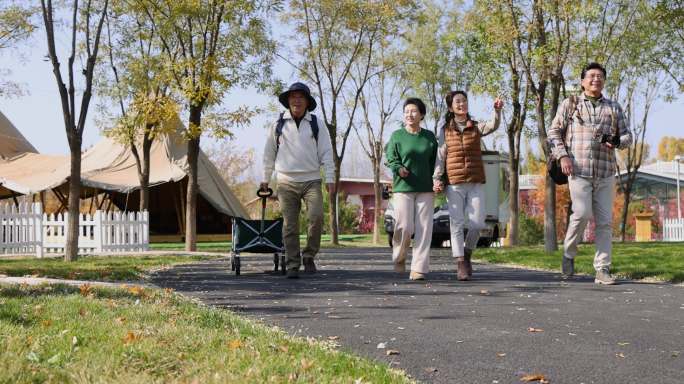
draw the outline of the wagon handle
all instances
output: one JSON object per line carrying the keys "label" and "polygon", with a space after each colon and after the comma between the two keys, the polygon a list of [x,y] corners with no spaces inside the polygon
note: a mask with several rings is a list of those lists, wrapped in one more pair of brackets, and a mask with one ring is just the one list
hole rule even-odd
{"label": "wagon handle", "polygon": [[267,198],[272,196],[273,195],[273,191],[271,188],[267,188],[267,190],[259,189],[257,191],[256,195],[261,198]]}

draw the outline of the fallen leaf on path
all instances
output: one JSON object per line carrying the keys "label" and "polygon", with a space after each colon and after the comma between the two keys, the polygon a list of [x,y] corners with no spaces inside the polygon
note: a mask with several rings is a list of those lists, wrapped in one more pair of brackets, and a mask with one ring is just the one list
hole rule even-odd
{"label": "fallen leaf on path", "polygon": [[618,342],[617,344],[620,346],[625,346],[631,344],[628,342]]}
{"label": "fallen leaf on path", "polygon": [[423,370],[428,373],[433,373],[438,371],[439,370],[435,367],[428,367]]}
{"label": "fallen leaf on path", "polygon": [[505,357],[506,355],[506,353],[497,353],[495,354],[499,357]]}
{"label": "fallen leaf on path", "polygon": [[679,351],[672,351],[672,353],[671,357],[674,358],[678,357],[680,353]]}
{"label": "fallen leaf on path", "polygon": [[386,352],[387,357],[388,356],[393,355],[398,355],[401,353],[397,350],[388,349]]}
{"label": "fallen leaf on path", "polygon": [[616,357],[623,358],[625,358],[625,355],[622,353],[616,353]]}
{"label": "fallen leaf on path", "polygon": [[328,336],[328,340],[338,340],[341,338],[338,336]]}
{"label": "fallen leaf on path", "polygon": [[550,383],[549,382],[545,377],[543,374],[529,374],[531,375],[526,375],[522,377],[521,377],[520,381],[525,382],[538,382],[544,384]]}
{"label": "fallen leaf on path", "polygon": [[528,332],[535,333],[540,332],[544,332],[544,330],[539,328],[530,327],[526,330],[528,330]]}
{"label": "fallen leaf on path", "polygon": [[485,295],[486,296],[490,295],[489,291],[485,289],[482,289],[480,292],[481,295]]}
{"label": "fallen leaf on path", "polygon": [[385,349],[386,347],[386,343],[378,343],[377,345],[377,349]]}

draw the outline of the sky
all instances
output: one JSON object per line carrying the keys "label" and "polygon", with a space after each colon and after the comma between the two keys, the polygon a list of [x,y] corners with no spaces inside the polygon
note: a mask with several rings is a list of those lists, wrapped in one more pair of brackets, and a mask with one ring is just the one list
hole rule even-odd
{"label": "sky", "polygon": [[[38,30],[30,40],[17,49],[0,53],[0,70],[11,70],[10,80],[20,84],[26,93],[23,97],[0,98],[0,109],[38,151],[47,154],[68,154],[68,145],[61,110],[61,104],[51,63],[44,60],[47,51],[44,31]],[[680,97],[670,104],[659,100],[654,104],[650,113],[646,140],[651,146],[651,157],[655,156],[658,142],[663,136],[673,136],[684,137],[684,98]],[[254,148],[259,164],[264,143],[265,128],[276,116],[271,112],[255,118],[249,127],[240,128],[235,131],[234,143],[237,148],[243,149]],[[269,104],[277,103],[276,96],[259,94],[253,89],[235,90],[224,97],[223,104],[230,109],[246,104],[255,107],[265,107]],[[97,117],[96,98],[91,103],[83,138],[83,149],[88,148],[100,140],[102,135],[95,123]],[[476,118],[489,119],[492,99],[471,97],[471,111]],[[273,72],[287,84],[299,80],[291,66],[282,61],[277,61]],[[208,147],[216,144],[216,140],[207,137],[202,139],[203,147]],[[358,148],[349,153],[355,157],[364,157]],[[60,54],[62,61],[66,63],[66,54],[63,49]],[[282,36],[283,31],[273,31]],[[398,127],[397,119],[393,126]],[[364,158],[356,161],[363,162]]]}

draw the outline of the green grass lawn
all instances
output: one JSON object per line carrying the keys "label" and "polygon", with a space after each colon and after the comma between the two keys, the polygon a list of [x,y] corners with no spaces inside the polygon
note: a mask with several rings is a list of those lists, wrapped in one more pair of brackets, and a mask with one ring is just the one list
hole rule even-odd
{"label": "green grass lawn", "polygon": [[[375,246],[372,242],[372,234],[347,234],[339,236],[340,242],[340,246],[334,246],[331,242],[330,235],[323,235],[321,241],[321,246],[325,248],[338,247],[361,247],[386,246],[386,234],[383,233],[380,239],[380,244]],[[231,242],[201,242],[197,244],[197,250],[205,252],[229,252],[231,247]],[[154,243],[150,245],[150,249],[155,250],[163,251],[180,250],[184,250],[184,243]],[[304,245],[307,237],[303,234],[300,238],[301,245]]]}
{"label": "green grass lawn", "polygon": [[[620,278],[641,279],[645,278],[676,283],[684,282],[684,243],[614,243],[613,249],[611,273],[617,274]],[[532,246],[529,247],[477,249],[474,258],[500,264],[513,264],[550,270],[560,270],[562,250],[549,254],[544,253],[543,246]],[[575,263],[575,269],[577,273],[594,274],[594,269],[592,265],[595,249],[593,244],[581,245]]]}
{"label": "green grass lawn", "polygon": [[0,285],[0,383],[91,383],[96,382],[145,383],[410,383],[409,379],[401,372],[389,369],[386,365],[337,351],[331,340],[316,341],[290,337],[284,333],[240,317],[228,311],[202,306],[168,290],[122,289],[96,289],[89,286],[73,287],[58,285],[36,287]]}
{"label": "green grass lawn", "polygon": [[38,259],[34,257],[15,259],[0,259],[0,274],[11,276],[31,276],[70,279],[110,281],[131,281],[143,279],[148,270],[184,263],[188,263],[215,258],[219,256],[186,256],[165,255],[161,256],[90,256],[80,257],[76,261],[68,263],[61,258],[48,258]]}

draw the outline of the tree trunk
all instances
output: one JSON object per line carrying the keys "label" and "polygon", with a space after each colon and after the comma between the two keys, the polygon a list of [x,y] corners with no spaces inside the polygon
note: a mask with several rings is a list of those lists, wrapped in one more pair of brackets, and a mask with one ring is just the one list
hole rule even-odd
{"label": "tree trunk", "polygon": [[[374,181],[373,185],[374,191],[374,199],[373,230],[373,244],[380,244],[380,231],[382,227],[381,222],[382,189],[380,181],[380,159],[376,157],[374,152],[373,165],[373,173]],[[376,153],[375,149],[372,150]]]}
{"label": "tree trunk", "polygon": [[628,215],[628,210],[631,198],[631,183],[628,178],[627,184],[624,189],[624,203],[621,214],[621,229],[620,227],[621,235],[620,233],[621,238],[621,242],[625,243],[626,239],[626,230]]}
{"label": "tree trunk", "polygon": [[71,133],[74,137],[69,138],[70,152],[70,172],[69,185],[68,208],[67,235],[64,259],[66,261],[75,261],[78,257],[78,239],[79,229],[80,207],[81,175],[81,139],[76,137],[75,133]]}
{"label": "tree trunk", "polygon": [[328,193],[329,203],[329,212],[330,223],[329,223],[331,235],[331,242],[335,245],[339,245],[339,229],[337,223],[337,195],[339,194],[340,176],[340,171],[341,161],[335,155],[335,169],[334,173],[335,193]]}
{"label": "tree trunk", "polygon": [[545,253],[551,253],[558,250],[555,217],[556,219],[556,213],[555,209],[556,205],[556,186],[552,179],[547,174],[545,184],[544,225],[545,247]]}
{"label": "tree trunk", "polygon": [[[189,139],[187,145],[188,176],[188,180],[186,198],[185,247],[185,251],[195,251],[197,238],[196,217],[198,185],[198,160],[200,148],[200,136],[196,138]],[[190,106],[190,124],[196,126],[200,126],[202,108],[199,106]]]}
{"label": "tree trunk", "polygon": [[508,235],[511,246],[517,246],[519,243],[519,183],[518,166],[517,162],[512,159],[509,168],[509,208],[510,214],[509,227],[509,231]]}
{"label": "tree trunk", "polygon": [[149,188],[150,166],[150,153],[152,144],[152,140],[147,132],[146,132],[143,138],[143,159],[141,171],[140,176],[140,212],[147,211],[149,210]]}

